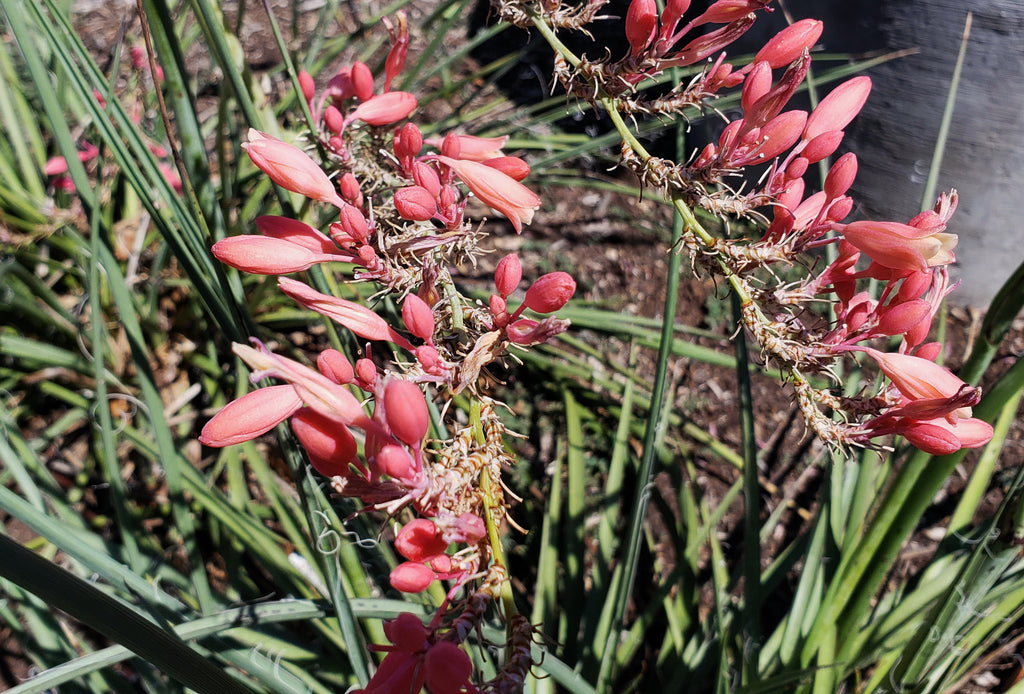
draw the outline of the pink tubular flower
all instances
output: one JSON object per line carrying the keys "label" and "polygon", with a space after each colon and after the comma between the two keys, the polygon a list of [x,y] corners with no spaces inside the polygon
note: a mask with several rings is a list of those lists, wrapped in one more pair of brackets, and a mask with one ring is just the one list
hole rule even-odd
{"label": "pink tubular flower", "polygon": [[407,118],[418,105],[416,97],[408,92],[394,91],[375,96],[365,101],[356,108],[348,118],[348,120],[360,120],[372,126],[380,126],[392,124]]}
{"label": "pink tubular flower", "polygon": [[243,235],[223,239],[215,244],[211,249],[215,257],[226,264],[248,273],[268,275],[277,275],[303,271],[321,262],[344,261],[354,260],[352,255],[337,253],[320,253],[312,251],[308,247],[277,238],[251,235]]}
{"label": "pink tubular flower", "polygon": [[319,201],[341,207],[343,202],[326,173],[302,150],[254,129],[249,129],[248,141],[242,145],[258,168],[262,170],[277,184],[291,191]]}
{"label": "pink tubular flower", "polygon": [[267,432],[302,408],[303,402],[292,385],[275,385],[255,390],[228,404],[205,425],[199,437],[200,443],[212,447],[223,447],[251,440]]}
{"label": "pink tubular flower", "polygon": [[315,253],[325,254],[338,252],[336,245],[324,234],[313,227],[298,220],[281,216],[265,215],[256,218],[255,223],[258,230],[265,236],[286,241],[306,248]]}
{"label": "pink tubular flower", "polygon": [[279,289],[302,305],[330,318],[344,326],[360,337],[371,340],[389,341],[411,351],[414,349],[410,342],[392,329],[384,319],[368,308],[353,302],[323,294],[300,282],[283,277],[278,280]]}
{"label": "pink tubular flower", "polygon": [[833,225],[835,229],[840,231],[845,239],[880,265],[895,270],[924,271],[931,267],[947,265],[956,260],[953,251],[957,243],[957,235],[921,228],[894,222],[858,221],[845,225]]}
{"label": "pink tubular flower", "polygon": [[[407,593],[419,593],[426,589],[436,578],[435,572],[423,563],[411,561],[407,561],[398,565],[390,572],[389,581],[396,590]],[[400,690],[386,689],[380,691],[395,692]]]}
{"label": "pink tubular flower", "polygon": [[405,524],[399,532],[395,541],[395,547],[398,552],[407,559],[418,562],[425,562],[446,551],[448,544],[442,537],[438,528],[432,521],[422,518],[417,518]]}
{"label": "pink tubular flower", "polygon": [[473,194],[485,204],[507,217],[512,223],[517,233],[521,233],[523,224],[531,223],[535,211],[540,207],[541,202],[538,196],[520,183],[498,170],[477,162],[454,159],[438,155],[437,159],[443,164],[450,167],[467,186]]}
{"label": "pink tubular flower", "polygon": [[349,463],[356,460],[357,446],[355,439],[346,427],[339,425],[337,421],[307,407],[299,410],[292,416],[291,425],[293,431],[307,453],[311,464],[318,472],[326,477],[344,476],[348,473]]}
{"label": "pink tubular flower", "polygon": [[235,343],[231,350],[254,370],[251,379],[256,380],[266,377],[277,378],[291,384],[301,401],[318,412],[345,425],[354,425],[368,431],[379,431],[380,427],[366,416],[358,400],[349,390],[316,371],[290,359],[271,353],[260,343],[254,340],[257,348]]}

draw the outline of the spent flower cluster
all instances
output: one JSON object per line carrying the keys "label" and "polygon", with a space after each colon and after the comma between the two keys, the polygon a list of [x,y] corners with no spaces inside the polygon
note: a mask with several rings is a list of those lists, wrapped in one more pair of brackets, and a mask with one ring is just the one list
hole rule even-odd
{"label": "spent flower cluster", "polygon": [[[323,264],[400,301],[401,321],[390,322],[367,305],[322,293],[295,279],[280,276],[277,286],[296,302],[338,323],[362,341],[366,349],[356,360],[329,348],[310,366],[274,353],[257,341],[233,349],[253,370],[253,381],[272,377],[280,383],[258,389],[229,404],[202,429],[201,442],[220,447],[256,438],[287,419],[313,466],[339,495],[356,498],[396,522],[395,547],[404,560],[390,575],[392,587],[418,593],[437,580],[449,581],[445,603],[428,625],[404,614],[384,627],[391,645],[365,692],[519,692],[532,664],[533,624],[515,612],[498,535],[509,505],[500,472],[512,462],[504,446],[506,430],[493,402],[477,390],[482,369],[511,352],[544,342],[564,331],[569,323],[552,316],[572,298],[576,283],[563,271],[540,276],[521,294],[524,270],[514,253],[498,262],[490,300],[476,303],[459,293],[449,269],[478,256],[479,227],[466,218],[467,202],[472,196],[522,230],[542,202],[522,181],[531,173],[526,162],[503,151],[507,138],[424,132],[413,120],[418,98],[392,88],[409,50],[407,19],[401,12],[385,24],[391,39],[381,84],[361,61],[343,67],[318,94],[313,78],[302,72],[299,81],[316,127],[303,148],[251,130],[245,148],[251,160],[279,186],[324,205],[337,218],[322,229],[290,217],[267,216],[256,219],[257,234],[223,239],[212,248],[219,260],[248,273],[283,276]],[[991,426],[971,416],[981,393],[935,363],[941,345],[926,340],[939,304],[951,289],[947,271],[958,239],[945,228],[958,202],[953,192],[910,222],[845,221],[854,206],[848,192],[858,169],[855,154],[845,154],[831,162],[821,190],[811,192],[804,179],[812,164],[829,161],[870,91],[870,79],[858,76],[837,86],[810,112],[786,108],[807,74],[821,22],[798,21],[768,41],[749,64],[737,67],[726,61],[725,49],[748,29],[768,3],[761,0],[720,0],[688,19],[689,1],[633,0],[623,24],[629,52],[617,60],[574,55],[560,40],[559,31],[581,30],[597,19],[603,0],[568,6],[557,0],[493,0],[499,17],[542,34],[556,50],[554,76],[571,96],[601,107],[622,135],[621,163],[672,203],[686,226],[679,247],[703,271],[724,279],[741,299],[743,324],[761,348],[789,376],[809,430],[832,445],[868,445],[896,433],[927,452],[944,453],[981,445],[992,436]],[[729,89],[740,89],[742,115],[725,124],[720,137],[683,163],[650,156],[626,121],[641,114],[687,117]],[[489,682],[474,681],[470,658],[462,646],[492,604],[498,604],[508,630],[504,665]],[[879,392],[841,398],[814,378],[831,378],[834,359],[853,351],[874,360],[887,381]],[[764,232],[753,241],[714,234],[697,221],[695,207],[724,219],[763,221]],[[836,247],[833,262],[793,284],[772,283],[773,266],[815,267],[808,254],[829,244]],[[666,69],[689,68],[692,79],[668,92],[649,95],[644,88]],[[458,420],[449,403],[460,392],[471,399],[469,422]],[[832,303],[835,319],[829,321],[803,309],[821,301]],[[751,165],[765,168],[756,185],[734,187]],[[877,299],[863,288],[870,280],[883,286]],[[881,349],[893,337],[901,341],[895,354]]]}

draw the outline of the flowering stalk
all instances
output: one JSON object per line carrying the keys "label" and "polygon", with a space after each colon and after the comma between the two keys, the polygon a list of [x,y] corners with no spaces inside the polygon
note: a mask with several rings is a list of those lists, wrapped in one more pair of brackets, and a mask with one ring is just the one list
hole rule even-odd
{"label": "flowering stalk", "polygon": [[[829,365],[838,356],[854,350],[872,357],[893,382],[909,362],[890,370],[881,351],[861,343],[897,336],[903,338],[899,352],[932,364],[941,346],[926,341],[931,321],[950,288],[946,268],[955,258],[956,235],[944,231],[957,203],[955,192],[941,196],[934,208],[905,223],[864,221],[843,222],[854,206],[847,193],[856,175],[856,156],[845,154],[830,167],[822,192],[805,195],[804,175],[810,164],[825,160],[839,148],[845,127],[865,103],[871,85],[868,77],[856,77],[834,88],[811,113],[784,108],[810,68],[809,50],[822,32],[820,21],[799,21],[769,40],[748,66],[733,68],[722,51],[745,30],[767,3],[721,0],[680,28],[688,3],[669,3],[658,18],[652,2],[633,0],[623,28],[631,49],[623,59],[592,61],[569,50],[558,37],[558,28],[577,28],[562,9],[505,0],[494,3],[505,19],[538,30],[556,51],[556,77],[568,93],[605,110],[622,139],[621,162],[646,185],[661,190],[685,224],[681,246],[702,269],[727,281],[740,300],[742,321],[765,357],[774,361],[793,383],[807,427],[828,444],[876,445],[875,439],[898,432],[919,448],[937,454],[985,444],[993,434],[989,425],[976,419],[951,420],[940,415],[964,398],[960,388],[947,388],[934,405],[910,405],[912,398],[895,386],[878,394],[845,399],[811,385],[810,376],[819,375],[835,380]],[[635,114],[682,114],[703,108],[724,89],[741,87],[743,115],[727,124],[720,137],[683,164],[653,157],[641,144],[625,118]],[[816,277],[809,277],[797,287],[768,288],[760,272],[774,264],[795,265],[804,253],[826,244],[838,244],[838,258]],[[772,217],[761,239],[753,241],[719,238],[703,226],[692,211],[699,207],[722,219],[758,219],[769,209]],[[643,91],[643,82],[670,67],[693,64],[707,57],[708,63],[698,77],[664,95],[649,99]],[[824,299],[835,304],[836,324],[802,321],[799,307]],[[728,180],[752,164],[768,167],[760,182],[744,195],[733,191]],[[880,280],[885,286],[878,301],[857,290],[858,280]],[[709,23],[725,25],[673,50],[692,28]],[[855,270],[862,256],[870,260],[865,270]],[[787,68],[774,83],[772,70]]]}
{"label": "flowering stalk", "polygon": [[[317,128],[311,136],[327,161],[315,161],[302,147],[252,130],[245,148],[251,160],[277,184],[337,211],[337,220],[322,229],[284,216],[256,219],[257,234],[222,239],[211,249],[219,260],[248,273],[285,275],[320,266],[325,272],[342,272],[342,262],[353,268],[349,281],[373,284],[378,295],[390,293],[401,307],[401,319],[390,323],[369,306],[322,293],[295,279],[279,276],[278,288],[298,303],[329,318],[364,342],[366,351],[353,361],[339,350],[324,350],[313,367],[278,355],[254,339],[254,346],[234,345],[234,351],[253,371],[252,379],[272,378],[280,382],[233,401],[205,425],[199,440],[207,446],[223,446],[251,440],[288,419],[313,468],[328,479],[336,494],[361,500],[365,510],[379,510],[394,526],[396,551],[403,559],[388,576],[393,589],[421,593],[437,580],[448,582],[445,603],[427,626],[406,614],[384,626],[392,645],[373,648],[387,653],[362,693],[418,692],[424,687],[434,694],[520,691],[532,664],[533,625],[517,612],[500,546],[509,504],[500,475],[513,461],[503,445],[506,432],[495,403],[478,392],[480,374],[507,354],[555,338],[569,323],[554,316],[575,294],[575,281],[564,271],[538,277],[520,294],[524,271],[517,255],[502,258],[495,275],[495,292],[484,306],[459,293],[448,269],[478,256],[479,227],[466,216],[468,198],[475,197],[506,219],[518,234],[542,202],[522,181],[530,174],[526,161],[502,151],[508,137],[484,138],[458,133],[426,139],[410,117],[418,106],[414,94],[390,90],[408,51],[407,19],[402,12],[386,25],[392,42],[380,92],[368,67],[359,61],[338,71],[318,97],[314,79],[305,73],[299,82]],[[474,682],[471,660],[462,646],[478,628],[489,605],[499,601],[507,626],[506,663],[488,683]],[[470,425],[460,425],[450,402],[457,393],[470,398]],[[429,402],[445,402],[443,419],[432,422]],[[391,362],[380,358],[387,351],[399,355]]]}

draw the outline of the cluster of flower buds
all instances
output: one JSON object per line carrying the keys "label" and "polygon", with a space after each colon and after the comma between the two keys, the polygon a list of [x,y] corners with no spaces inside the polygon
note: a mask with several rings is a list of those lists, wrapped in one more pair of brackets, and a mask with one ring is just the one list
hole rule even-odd
{"label": "cluster of flower buds", "polygon": [[[864,105],[872,86],[867,76],[854,77],[833,89],[811,112],[786,108],[811,67],[810,50],[821,35],[822,22],[809,19],[795,22],[766,42],[749,64],[734,68],[722,51],[752,25],[757,10],[770,9],[761,0],[719,0],[691,19],[685,19],[689,0],[669,0],[660,12],[654,0],[632,0],[623,25],[629,53],[615,63],[574,55],[557,38],[557,8],[544,4],[533,20],[557,51],[555,74],[569,94],[605,108],[623,137],[621,164],[633,171],[644,185],[660,189],[688,222],[680,245],[705,272],[724,278],[741,297],[743,322],[767,358],[773,359],[791,378],[808,427],[828,443],[865,445],[882,436],[898,433],[923,450],[937,454],[983,445],[992,436],[992,427],[970,415],[981,394],[936,363],[942,345],[927,342],[932,321],[950,288],[947,267],[953,260],[957,237],[945,230],[956,205],[956,193],[941,196],[935,208],[907,222],[845,221],[855,205],[848,193],[857,174],[857,158],[848,152],[830,164],[820,191],[810,192],[804,178],[812,164],[826,162],[839,149],[846,127]],[[622,117],[638,113],[695,115],[724,89],[739,87],[741,115],[726,123],[719,137],[682,164],[649,155]],[[840,398],[829,388],[812,388],[808,375],[832,378],[831,362],[852,351],[871,357],[891,383],[877,396]],[[704,229],[691,212],[697,206],[723,219],[765,220],[765,228],[759,239],[721,238]],[[773,285],[772,264],[814,267],[807,254],[830,244],[837,248],[836,257],[820,274],[788,286]],[[644,91],[667,68],[693,65],[706,63],[697,77],[665,94],[648,98]],[[833,303],[834,323],[805,310],[810,303]],[[902,337],[898,355],[885,354],[869,343]],[[883,285],[877,300],[862,287],[870,280]],[[687,38],[693,29],[711,24],[722,25],[695,38]],[[494,0],[505,15],[514,0]],[[743,175],[745,168],[759,166],[760,176]],[[743,194],[729,184],[742,181]]]}
{"label": "cluster of flower buds", "polygon": [[[297,219],[266,215],[255,220],[258,233],[222,239],[211,250],[219,260],[247,273],[282,276],[322,265],[327,272],[351,273],[352,282],[373,282],[379,294],[391,292],[401,305],[401,319],[391,322],[361,303],[325,294],[293,278],[278,277],[278,288],[299,304],[337,323],[365,344],[365,354],[353,360],[335,348],[322,351],[313,367],[268,350],[259,340],[233,350],[252,370],[253,382],[269,377],[279,383],[255,390],[227,405],[205,425],[199,439],[207,446],[220,447],[254,439],[287,420],[315,470],[328,479],[335,493],[355,499],[395,521],[395,549],[405,559],[389,575],[393,589],[417,593],[439,580],[450,582],[445,604],[428,627],[406,614],[385,627],[393,643],[365,692],[418,692],[424,685],[435,694],[475,692],[470,661],[460,645],[473,633],[507,578],[494,542],[508,509],[500,472],[513,462],[505,448],[506,430],[491,401],[478,391],[481,371],[510,351],[542,343],[567,329],[568,322],[551,316],[569,301],[577,287],[569,274],[557,271],[539,277],[521,294],[524,272],[517,254],[506,255],[496,266],[493,294],[485,305],[459,294],[449,268],[477,254],[478,231],[466,216],[470,196],[506,217],[518,233],[530,221],[541,200],[521,182],[530,172],[524,160],[502,153],[508,137],[488,138],[454,134],[426,138],[413,122],[405,122],[417,105],[413,94],[389,90],[403,63],[409,39],[402,13],[389,26],[393,44],[385,64],[384,92],[375,93],[373,76],[362,62],[341,69],[318,101],[312,79],[304,74],[299,81],[317,119],[316,146],[326,159],[321,163],[300,148],[252,129],[244,146],[252,162],[282,188],[325,205],[338,217],[323,230]],[[516,691],[531,664],[532,624],[508,614],[510,652],[505,666],[487,686],[490,691]],[[450,399],[457,393],[468,393],[474,405],[468,426],[459,424]],[[442,418],[431,419],[429,402],[444,404]]]}

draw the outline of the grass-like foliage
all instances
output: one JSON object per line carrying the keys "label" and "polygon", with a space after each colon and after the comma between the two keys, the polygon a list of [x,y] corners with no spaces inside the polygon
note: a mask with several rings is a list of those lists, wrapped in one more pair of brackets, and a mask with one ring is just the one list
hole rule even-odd
{"label": "grass-like foliage", "polygon": [[[940,319],[955,231],[955,195],[913,224],[844,222],[851,161],[822,145],[852,119],[868,86],[845,61],[804,82],[818,26],[806,22],[756,55],[715,61],[762,3],[721,0],[689,30],[688,2],[635,0],[619,23],[626,42],[602,59],[573,52],[566,37],[587,26],[600,6],[502,0],[491,7],[492,23],[466,35],[472,3],[294,3],[143,0],[101,51],[70,2],[1,0],[3,45],[0,51],[0,396],[0,617],[9,677],[31,675],[8,691],[389,692],[802,692],[951,692],[1020,646],[1024,613],[1024,470],[999,459],[1024,388],[1022,361],[989,369],[1024,300],[1024,265],[991,304],[957,377],[937,364],[927,328]],[[621,314],[596,295],[572,300],[571,256],[545,274],[511,254],[497,267],[493,290],[463,285],[453,265],[478,258],[480,202],[496,212],[486,228],[519,231],[550,198],[571,202],[582,196],[619,196],[645,215],[622,222],[668,252],[662,319]],[[784,392],[809,432],[797,452],[784,456],[800,486],[772,483],[779,444],[765,441],[753,384]],[[734,377],[735,431],[722,431],[673,394],[674,364]],[[501,85],[527,59],[526,30],[554,50],[556,95],[518,105]],[[717,333],[676,323],[681,279],[692,267],[713,282],[726,324]],[[745,115],[697,155],[686,140],[711,107]],[[971,447],[973,472],[945,522],[936,525],[933,503]],[[908,562],[900,549],[923,529],[942,534],[926,561]],[[256,24],[275,60],[257,70],[244,58]],[[787,98],[805,89],[820,110],[784,113]],[[569,112],[607,126],[595,135],[564,128]],[[783,161],[740,187],[735,169]],[[653,158],[644,147],[656,130],[675,158]],[[481,62],[478,47],[504,45],[508,54]],[[250,393],[249,372],[274,377]],[[604,175],[617,161],[636,177]],[[352,450],[327,461],[324,444]],[[256,337],[275,353],[238,344]]]}

